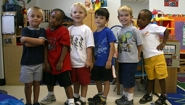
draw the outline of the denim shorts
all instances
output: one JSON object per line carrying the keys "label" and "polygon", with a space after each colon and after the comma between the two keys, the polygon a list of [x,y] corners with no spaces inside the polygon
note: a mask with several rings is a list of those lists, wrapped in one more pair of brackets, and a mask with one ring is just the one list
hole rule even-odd
{"label": "denim shorts", "polygon": [[138,63],[119,63],[119,72],[118,73],[119,83],[123,85],[124,88],[131,88],[135,86],[135,73],[137,69],[138,65]]}

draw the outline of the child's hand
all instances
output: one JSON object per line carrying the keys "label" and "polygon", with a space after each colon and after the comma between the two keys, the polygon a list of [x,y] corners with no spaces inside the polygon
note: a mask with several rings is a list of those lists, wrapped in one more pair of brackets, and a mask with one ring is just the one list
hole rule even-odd
{"label": "child's hand", "polygon": [[105,69],[111,69],[112,65],[111,64],[112,62],[108,60],[106,63]]}
{"label": "child's hand", "polygon": [[61,70],[63,66],[63,62],[61,62],[59,61],[56,66],[56,70],[58,71],[62,71]]}
{"label": "child's hand", "polygon": [[47,62],[45,62],[45,71],[47,72],[51,72],[51,68],[49,63]]}
{"label": "child's hand", "polygon": [[85,68],[86,66],[86,68],[90,68],[91,64],[92,63],[88,60],[86,60]]}
{"label": "child's hand", "polygon": [[161,44],[157,46],[157,50],[163,50],[163,49],[165,45],[165,43],[161,43]]}

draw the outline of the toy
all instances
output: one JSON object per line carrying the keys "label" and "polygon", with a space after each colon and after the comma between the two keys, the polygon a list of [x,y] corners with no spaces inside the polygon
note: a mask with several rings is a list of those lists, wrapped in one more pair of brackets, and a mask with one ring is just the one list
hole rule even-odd
{"label": "toy", "polygon": [[92,4],[93,3],[89,0],[85,0],[85,5],[87,10],[92,10],[93,9]]}
{"label": "toy", "polygon": [[93,0],[94,11],[95,10],[96,10],[100,8],[104,3],[104,0]]}

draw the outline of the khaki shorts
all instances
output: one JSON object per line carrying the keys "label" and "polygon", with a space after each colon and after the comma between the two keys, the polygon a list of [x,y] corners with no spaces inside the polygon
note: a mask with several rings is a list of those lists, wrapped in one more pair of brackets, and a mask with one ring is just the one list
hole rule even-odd
{"label": "khaki shorts", "polygon": [[156,78],[159,79],[163,79],[167,77],[168,75],[167,71],[167,67],[165,59],[163,54],[159,55],[149,58],[144,59],[145,63],[145,70],[147,74],[149,80],[152,80]]}

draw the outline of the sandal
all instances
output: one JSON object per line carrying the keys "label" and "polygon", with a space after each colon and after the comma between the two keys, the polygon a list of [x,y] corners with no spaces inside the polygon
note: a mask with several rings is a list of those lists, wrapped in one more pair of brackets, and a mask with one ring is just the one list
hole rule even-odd
{"label": "sandal", "polygon": [[167,96],[166,96],[162,94],[161,94],[159,98],[157,98],[159,99],[155,101],[155,104],[158,105],[167,105],[166,102]]}
{"label": "sandal", "polygon": [[146,94],[140,99],[139,103],[142,104],[144,104],[148,102],[152,101],[153,97],[148,94]]}

